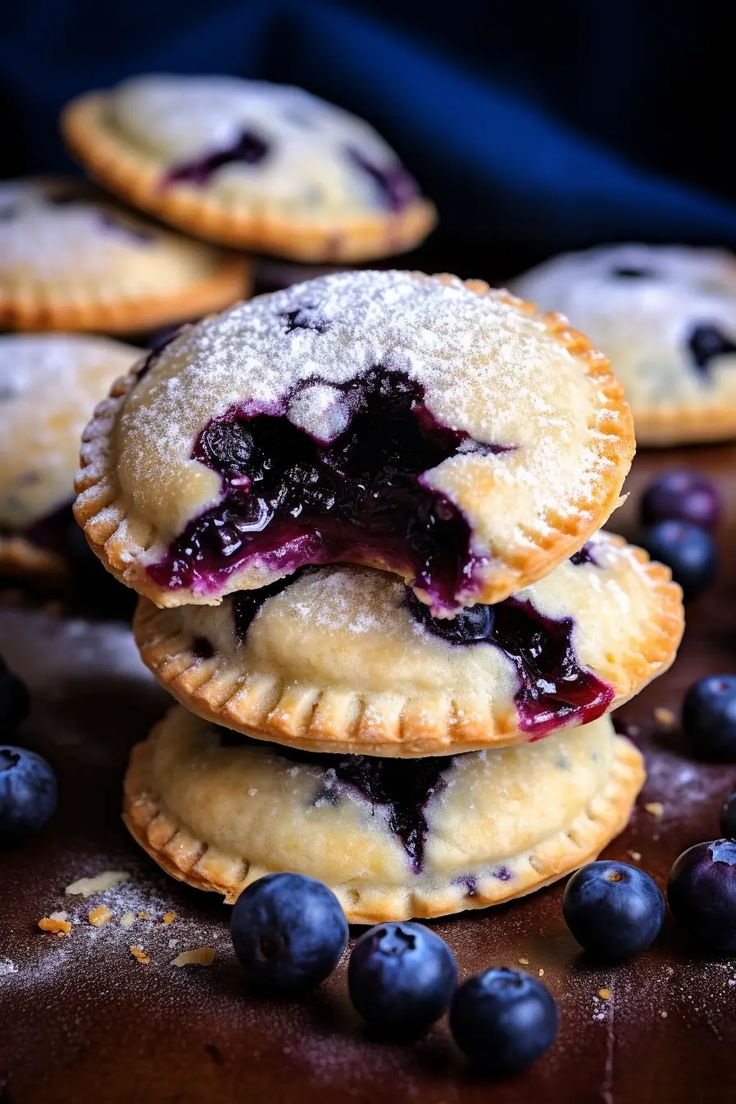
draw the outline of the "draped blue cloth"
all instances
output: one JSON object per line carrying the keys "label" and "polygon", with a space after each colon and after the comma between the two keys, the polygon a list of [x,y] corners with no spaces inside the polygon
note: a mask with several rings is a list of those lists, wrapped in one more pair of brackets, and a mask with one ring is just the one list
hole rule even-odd
{"label": "draped blue cloth", "polygon": [[478,250],[500,248],[540,255],[597,241],[630,239],[712,242],[736,246],[736,191],[733,146],[733,99],[718,68],[734,30],[725,24],[730,6],[602,0],[513,5],[492,0],[460,0],[435,6],[410,2],[341,4],[324,0],[164,0],[111,4],[81,0],[34,0],[5,6],[0,41],[0,165],[3,175],[70,167],[55,126],[60,106],[74,94],[144,71],[217,72],[296,83],[369,119],[391,142],[441,210],[440,240],[466,241]]}

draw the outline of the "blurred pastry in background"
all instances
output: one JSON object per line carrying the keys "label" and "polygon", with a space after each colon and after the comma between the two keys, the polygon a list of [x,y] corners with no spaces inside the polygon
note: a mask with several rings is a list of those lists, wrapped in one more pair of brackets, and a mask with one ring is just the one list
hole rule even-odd
{"label": "blurred pastry in background", "polygon": [[435,225],[435,210],[389,146],[366,122],[300,89],[232,77],[151,75],[129,79],[111,90],[88,93],[71,102],[64,114],[61,127],[71,148],[94,178],[133,204],[178,227],[206,239],[304,261],[359,261],[400,254],[421,242]]}
{"label": "blurred pastry in background", "polygon": [[3,431],[0,437],[0,576],[5,579],[36,576],[59,580],[67,574],[68,560],[79,551],[78,531],[71,514],[74,476],[79,463],[79,436],[94,406],[104,397],[115,378],[127,371],[142,351],[118,341],[82,335],[0,335],[0,407]]}
{"label": "blurred pastry in background", "polygon": [[667,446],[736,438],[736,260],[726,250],[621,243],[555,257],[517,278],[512,284],[514,292],[537,303],[540,308],[562,312],[609,356],[614,369],[624,385],[635,417],[637,442],[642,445]]}
{"label": "blurred pastry in background", "polygon": [[189,239],[131,213],[82,182],[58,177],[37,177],[0,183],[0,328],[28,330],[101,331],[111,333],[135,333],[194,318],[223,307],[247,295],[250,288],[250,264],[246,259]]}

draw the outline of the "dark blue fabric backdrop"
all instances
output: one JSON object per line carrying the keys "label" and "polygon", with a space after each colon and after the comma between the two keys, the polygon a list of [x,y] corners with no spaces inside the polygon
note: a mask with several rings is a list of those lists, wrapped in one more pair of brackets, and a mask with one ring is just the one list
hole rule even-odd
{"label": "dark blue fabric backdrop", "polygon": [[489,250],[524,258],[601,240],[632,238],[736,244],[736,171],[733,158],[734,96],[729,85],[735,24],[732,2],[662,3],[657,0],[564,0],[544,4],[467,0],[439,5],[402,0],[384,4],[314,0],[160,0],[112,4],[99,0],[35,0],[4,5],[0,44],[2,175],[67,166],[55,126],[58,109],[73,94],[142,71],[224,72],[297,83],[369,118],[399,151],[442,211],[439,243],[464,243],[475,256]]}

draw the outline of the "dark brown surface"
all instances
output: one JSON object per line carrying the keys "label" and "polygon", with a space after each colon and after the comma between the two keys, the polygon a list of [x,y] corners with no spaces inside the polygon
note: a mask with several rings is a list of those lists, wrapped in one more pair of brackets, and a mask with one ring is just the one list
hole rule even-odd
{"label": "dark brown surface", "polygon": [[[201,1102],[216,1100],[294,1104],[441,1102],[668,1102],[732,1100],[736,1041],[736,960],[705,961],[685,945],[669,923],[655,950],[616,969],[591,966],[582,959],[562,920],[559,885],[512,905],[435,924],[455,950],[463,977],[493,964],[517,966],[523,956],[558,999],[562,1024],[557,1045],[524,1076],[498,1085],[469,1075],[443,1023],[413,1046],[371,1041],[346,1002],[345,961],[328,983],[305,1001],[259,1001],[246,993],[228,941],[226,911],[215,898],[184,889],[161,874],[129,841],[119,821],[119,786],[127,749],[163,709],[164,699],[142,673],[123,631],[6,609],[0,613],[0,647],[33,688],[33,712],[21,740],[45,753],[60,773],[61,805],[55,821],[39,838],[12,852],[0,853],[0,1098],[5,1104],[92,1101]],[[736,669],[736,570],[731,552],[736,542],[736,447],[640,456],[630,483],[633,499],[611,527],[628,530],[642,483],[675,461],[686,461],[716,478],[729,506],[720,536],[723,563],[719,584],[691,606],[685,643],[674,669],[621,713],[639,727],[651,777],[630,826],[607,854],[630,862],[632,850],[662,885],[673,860],[686,845],[716,835],[719,803],[736,781],[736,766],[699,765],[683,753],[677,736],[657,729],[652,712],[659,705],[678,711],[684,689],[705,672]],[[126,908],[150,912],[131,929],[89,927],[85,914],[102,899],[65,898],[63,889],[74,878],[112,868],[128,870],[133,881],[104,897],[119,916]],[[65,940],[38,932],[35,920],[55,909],[67,909],[79,922]],[[213,968],[177,970],[168,964],[180,950],[204,945],[218,949]],[[151,965],[141,967],[128,952],[137,943],[151,953]],[[663,803],[661,819],[644,810],[644,802]],[[170,927],[160,922],[167,908],[179,915]],[[596,996],[602,987],[611,990],[607,1003]]]}

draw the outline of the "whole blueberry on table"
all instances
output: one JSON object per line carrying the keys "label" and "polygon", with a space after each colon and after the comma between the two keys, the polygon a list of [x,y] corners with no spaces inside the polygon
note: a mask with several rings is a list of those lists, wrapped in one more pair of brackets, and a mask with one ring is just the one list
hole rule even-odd
{"label": "whole blueberry on table", "polygon": [[363,934],[357,942],[350,957],[348,972],[349,994],[354,1007],[367,1022],[375,1026],[399,1028],[409,1030],[427,1026],[439,1018],[447,1009],[457,986],[458,975],[454,955],[446,943],[421,923],[384,923]]}
{"label": "whole blueberry on table", "polygon": [[638,867],[615,861],[596,861],[581,868],[568,880],[563,897],[563,914],[570,930],[585,951],[596,957],[613,961],[621,961],[639,953],[649,947],[659,933],[664,919],[665,905],[663,895],[652,878]]}
{"label": "whole blueberry on table", "polygon": [[466,981],[457,991],[450,1010],[450,1027],[457,1045],[475,1065],[494,1075],[501,1076],[519,1072],[540,1056],[554,1041],[558,1028],[558,1013],[553,997],[544,985],[524,972],[494,967]]}
{"label": "whole blueberry on table", "polygon": [[720,839],[715,841],[697,844],[681,854],[673,865],[668,882],[668,899],[674,919],[687,930],[702,950],[720,953],[736,953],[736,840]]}
{"label": "whole blueberry on table", "polygon": [[721,834],[725,837],[736,840],[736,792],[732,792],[728,797],[721,808],[720,821],[720,828]]}
{"label": "whole blueberry on table", "polygon": [[24,684],[7,666],[0,657],[0,732],[6,733],[15,731],[27,715],[29,702],[28,692]]}
{"label": "whole blueberry on table", "polygon": [[721,674],[708,676],[695,682],[686,693],[682,713],[682,725],[684,734],[693,751],[703,757],[718,760],[736,760],[736,675]]}
{"label": "whole blueberry on table", "polygon": [[641,500],[641,519],[647,526],[667,519],[691,523],[705,529],[714,529],[721,517],[721,501],[715,486],[701,474],[689,469],[672,469],[649,485]]}
{"label": "whole blueberry on table", "polygon": [[246,888],[235,903],[231,919],[231,934],[236,954],[250,981],[263,989],[274,991],[304,990],[316,986],[332,972],[346,945],[348,934],[346,917],[336,897],[328,887],[318,880],[295,873],[276,873],[259,879]]}
{"label": "whole blueberry on table", "polygon": [[0,844],[17,843],[37,832],[53,816],[57,803],[57,785],[54,773],[47,761],[35,753],[19,747],[0,745]]}
{"label": "whole blueberry on table", "polygon": [[709,534],[696,525],[673,520],[657,523],[644,530],[640,542],[652,558],[665,564],[671,569],[674,580],[681,586],[686,600],[695,597],[714,578],[717,567],[717,552],[713,541]]}

